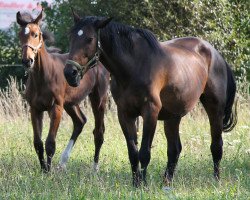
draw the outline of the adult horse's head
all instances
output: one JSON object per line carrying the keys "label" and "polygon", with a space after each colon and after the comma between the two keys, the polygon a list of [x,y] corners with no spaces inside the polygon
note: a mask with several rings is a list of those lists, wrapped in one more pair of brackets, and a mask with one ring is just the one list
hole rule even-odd
{"label": "adult horse's head", "polygon": [[37,17],[36,19],[33,19],[31,15],[27,13],[26,15],[21,15],[18,11],[16,15],[16,20],[19,25],[20,25],[21,29],[19,33],[19,37],[22,47],[22,62],[27,68],[31,68],[34,66],[35,60],[36,57],[39,50],[42,46],[42,33],[39,26],[39,22],[40,22],[43,16],[43,11],[41,11],[41,12]]}
{"label": "adult horse's head", "polygon": [[70,43],[69,58],[65,67],[64,72],[65,77],[67,81],[70,85],[75,87],[79,85],[80,81],[83,76],[90,68],[94,67],[98,63],[101,49],[100,36],[100,29],[104,28],[111,20],[113,18],[104,19],[106,18],[90,17],[81,18],[72,10],[73,15],[74,19],[74,25],[71,29],[70,34]]}

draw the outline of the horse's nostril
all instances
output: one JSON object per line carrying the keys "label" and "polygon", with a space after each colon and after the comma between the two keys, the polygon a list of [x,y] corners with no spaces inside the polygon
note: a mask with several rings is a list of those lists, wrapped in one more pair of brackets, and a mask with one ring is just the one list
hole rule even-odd
{"label": "horse's nostril", "polygon": [[35,59],[31,58],[29,60],[30,64],[33,64],[34,60]]}
{"label": "horse's nostril", "polygon": [[73,69],[72,72],[72,76],[76,76],[78,72],[77,69]]}

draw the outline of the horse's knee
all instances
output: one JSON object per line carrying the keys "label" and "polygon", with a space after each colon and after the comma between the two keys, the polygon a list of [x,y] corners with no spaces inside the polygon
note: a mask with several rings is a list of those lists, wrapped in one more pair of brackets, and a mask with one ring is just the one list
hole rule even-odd
{"label": "horse's knee", "polygon": [[174,163],[177,158],[178,160],[179,154],[180,154],[182,150],[182,146],[181,143],[178,143],[178,144],[170,146],[171,145],[169,145],[167,153],[170,160],[173,160]]}
{"label": "horse's knee", "polygon": [[95,131],[93,131],[94,137],[94,141],[96,146],[101,146],[103,144],[104,140],[103,131],[98,130],[100,131],[93,130]]}
{"label": "horse's knee", "polygon": [[149,163],[151,158],[151,154],[150,149],[146,148],[148,149],[141,149],[139,152],[139,158],[142,168],[147,167],[147,166]]}
{"label": "horse's knee", "polygon": [[85,115],[82,114],[81,119],[82,120],[80,120],[75,124],[77,128],[78,126],[78,128],[81,132],[83,128],[87,121],[87,117],[86,119]]}
{"label": "horse's knee", "polygon": [[34,143],[34,147],[37,153],[41,153],[39,152],[43,153],[43,143],[41,139],[36,139],[38,140],[34,140],[33,145]]}

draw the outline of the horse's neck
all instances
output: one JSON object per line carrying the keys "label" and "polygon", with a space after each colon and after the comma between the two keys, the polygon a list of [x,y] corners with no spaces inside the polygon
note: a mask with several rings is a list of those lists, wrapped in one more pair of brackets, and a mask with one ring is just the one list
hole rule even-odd
{"label": "horse's neck", "polygon": [[145,83],[145,84],[149,81],[150,77],[148,73],[151,71],[150,68],[153,67],[151,60],[154,59],[155,54],[152,49],[149,48],[146,40],[141,40],[138,43],[135,38],[133,52],[125,51],[116,49],[116,45],[110,45],[112,41],[112,37],[105,35],[101,39],[101,43],[103,51],[101,57],[101,61],[108,70],[115,78],[118,85],[125,87],[130,84],[133,83],[134,79],[138,79],[136,83]]}
{"label": "horse's neck", "polygon": [[102,42],[102,48],[101,61],[110,73],[114,76],[117,81],[117,83],[125,86],[127,85],[132,76],[133,71],[135,71],[134,68],[136,66],[130,65],[128,63],[129,61],[125,59],[124,58],[128,57],[132,59],[131,55],[125,55],[125,52],[123,55],[119,56],[116,55],[112,52],[116,52],[116,50],[111,48],[109,44],[111,43],[110,38],[104,38],[105,42]]}
{"label": "horse's neck", "polygon": [[45,82],[46,84],[46,80],[49,73],[51,73],[51,71],[53,67],[51,63],[51,54],[47,52],[47,51],[44,45],[43,44],[39,52],[38,53],[35,63],[35,65],[31,73],[33,77],[33,82],[37,82],[38,84],[42,84]]}

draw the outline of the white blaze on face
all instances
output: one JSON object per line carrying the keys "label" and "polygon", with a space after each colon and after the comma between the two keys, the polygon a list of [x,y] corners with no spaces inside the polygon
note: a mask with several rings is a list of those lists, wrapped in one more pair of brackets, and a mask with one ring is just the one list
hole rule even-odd
{"label": "white blaze on face", "polygon": [[81,30],[79,30],[77,34],[79,35],[77,36],[79,36],[83,35],[83,31]]}
{"label": "white blaze on face", "polygon": [[25,27],[25,32],[23,32],[27,35],[30,31],[29,27]]}

